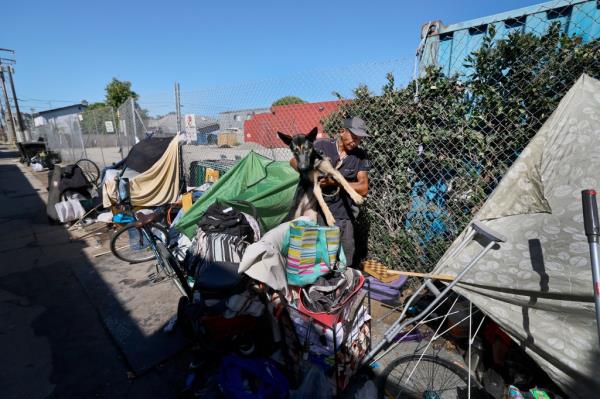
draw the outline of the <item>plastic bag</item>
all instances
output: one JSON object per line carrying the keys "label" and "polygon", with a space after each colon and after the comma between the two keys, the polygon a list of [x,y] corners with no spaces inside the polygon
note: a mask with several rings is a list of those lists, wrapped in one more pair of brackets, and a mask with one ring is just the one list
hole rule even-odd
{"label": "plastic bag", "polygon": [[41,163],[31,163],[31,167],[33,172],[40,172],[44,169]]}
{"label": "plastic bag", "polygon": [[305,398],[316,399],[329,399],[333,398],[332,387],[327,378],[322,370],[316,367],[312,366],[305,375],[304,379],[298,389],[290,392],[289,399],[301,399]]}
{"label": "plastic bag", "polygon": [[60,222],[64,223],[77,220],[85,214],[85,211],[81,203],[77,200],[70,199],[66,201],[62,201],[55,204],[55,208]]}

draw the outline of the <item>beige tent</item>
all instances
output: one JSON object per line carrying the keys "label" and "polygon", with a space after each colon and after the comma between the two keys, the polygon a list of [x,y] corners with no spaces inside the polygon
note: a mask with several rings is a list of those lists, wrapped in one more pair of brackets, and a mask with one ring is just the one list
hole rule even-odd
{"label": "beige tent", "polygon": [[[508,238],[500,249],[486,254],[455,289],[468,298],[506,330],[571,397],[592,398],[600,397],[600,358],[594,308],[589,250],[583,228],[581,189],[600,187],[600,82],[583,74],[563,99],[558,107],[512,166],[475,218]],[[434,272],[457,275],[480,248],[479,244],[472,242],[457,259],[441,260]],[[461,241],[464,231],[449,248],[448,253]]]}
{"label": "beige tent", "polygon": [[[131,201],[133,206],[149,207],[177,202],[180,186],[179,170],[180,160],[179,142],[177,136],[175,136],[160,159],[149,169],[131,179],[130,183]],[[105,180],[103,188],[103,205],[106,209],[117,202],[116,184],[114,180]]]}

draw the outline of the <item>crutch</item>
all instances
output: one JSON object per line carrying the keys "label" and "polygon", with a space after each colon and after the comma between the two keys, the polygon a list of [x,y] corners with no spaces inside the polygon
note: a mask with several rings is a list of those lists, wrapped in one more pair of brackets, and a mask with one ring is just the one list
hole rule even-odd
{"label": "crutch", "polygon": [[600,256],[599,245],[600,227],[598,215],[598,211],[596,197],[596,191],[592,189],[582,190],[582,201],[585,233],[588,240],[591,260],[593,285],[598,334],[600,340]]}
{"label": "crutch", "polygon": [[[372,359],[383,349],[389,346],[402,331],[409,325],[419,321],[430,313],[450,291],[471,269],[487,252],[500,242],[505,242],[506,238],[501,234],[485,226],[480,222],[475,221],[470,224],[468,233],[457,247],[446,256],[446,260],[455,256],[467,246],[475,236],[479,237],[488,243],[482,249],[469,263],[462,272],[458,274],[454,280],[450,282],[444,290],[440,292],[433,284],[429,277],[410,298],[404,306],[400,316],[384,334],[383,338],[362,360],[361,365],[370,364]],[[430,288],[436,297],[424,311],[409,319],[403,320],[407,310],[418,295],[425,287]]]}

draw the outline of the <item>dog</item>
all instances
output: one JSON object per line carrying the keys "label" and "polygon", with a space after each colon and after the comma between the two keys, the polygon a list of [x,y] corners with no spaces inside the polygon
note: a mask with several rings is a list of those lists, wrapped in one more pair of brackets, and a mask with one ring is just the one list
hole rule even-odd
{"label": "dog", "polygon": [[332,227],[335,223],[335,219],[324,200],[319,181],[322,176],[331,176],[349,195],[354,202],[359,205],[364,201],[363,197],[354,190],[338,170],[331,165],[331,160],[313,147],[317,136],[318,130],[315,126],[308,134],[298,134],[291,136],[281,132],[277,132],[280,139],[288,145],[297,163],[297,169],[300,174],[300,178],[288,219],[293,219],[303,216],[309,216],[312,220],[317,221],[317,203],[322,209],[327,225]]}

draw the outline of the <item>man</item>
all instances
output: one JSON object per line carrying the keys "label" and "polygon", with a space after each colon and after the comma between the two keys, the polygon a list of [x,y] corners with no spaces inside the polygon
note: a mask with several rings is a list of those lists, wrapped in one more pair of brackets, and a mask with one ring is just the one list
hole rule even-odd
{"label": "man", "polygon": [[[364,121],[357,117],[350,117],[343,120],[343,127],[336,139],[326,139],[318,140],[314,143],[314,147],[330,159],[333,166],[336,167],[357,193],[363,196],[367,196],[369,187],[368,178],[368,173],[370,166],[366,151],[358,147],[362,139],[368,136]],[[349,266],[353,266],[353,259],[355,250],[354,235],[354,226],[358,213],[358,208],[344,190],[340,188],[337,182],[330,177],[324,177],[320,179],[324,199],[335,219],[335,223],[340,229],[342,246]],[[323,213],[319,210],[318,223],[325,225]],[[295,158],[290,163],[296,169]]]}
{"label": "man", "polygon": [[[370,165],[366,151],[359,147],[363,138],[368,137],[365,122],[357,117],[350,117],[343,120],[343,128],[336,139],[331,140],[327,139],[315,141],[315,147],[331,160],[332,165],[336,167],[357,193],[364,197],[368,194],[369,185],[368,176]],[[358,214],[358,208],[344,190],[340,188],[337,182],[330,177],[325,177],[320,180],[324,198],[336,221],[336,225],[340,228],[342,246],[349,266],[353,266],[353,259],[355,250],[354,233],[354,228]],[[323,214],[319,211],[319,223],[324,224]]]}

